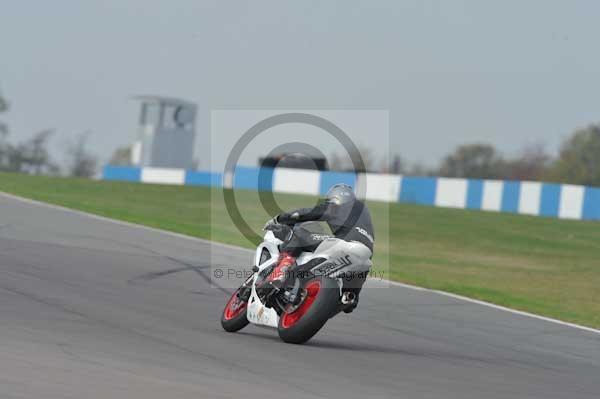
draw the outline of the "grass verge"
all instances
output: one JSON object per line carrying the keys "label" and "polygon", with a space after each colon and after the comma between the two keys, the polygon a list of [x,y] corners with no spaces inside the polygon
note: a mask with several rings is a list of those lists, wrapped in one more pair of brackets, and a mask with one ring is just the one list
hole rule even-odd
{"label": "grass verge", "polygon": [[[403,204],[386,204],[374,202],[370,204],[376,228],[377,243],[374,261],[389,279],[454,293],[537,314],[598,328],[600,324],[600,223],[562,220],[506,214],[425,207]],[[0,190],[25,197],[105,216],[208,239],[253,248],[237,230],[230,221],[218,191],[200,187],[151,185],[0,173]],[[248,224],[260,228],[268,216],[260,204],[256,192],[236,192],[237,203]],[[276,195],[277,202],[283,209],[311,205],[315,198],[293,195]]]}

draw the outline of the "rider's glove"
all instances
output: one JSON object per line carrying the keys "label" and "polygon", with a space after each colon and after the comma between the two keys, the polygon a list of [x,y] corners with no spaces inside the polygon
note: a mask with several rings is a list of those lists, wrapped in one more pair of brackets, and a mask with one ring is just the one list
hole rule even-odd
{"label": "rider's glove", "polygon": [[268,227],[279,224],[277,220],[277,216],[276,216],[273,218],[268,220],[265,224],[263,228],[263,230],[266,230]]}

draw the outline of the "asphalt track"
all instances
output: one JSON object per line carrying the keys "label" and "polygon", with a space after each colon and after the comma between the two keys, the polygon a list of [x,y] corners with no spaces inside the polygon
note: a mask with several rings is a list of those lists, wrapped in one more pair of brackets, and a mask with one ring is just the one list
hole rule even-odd
{"label": "asphalt track", "polygon": [[287,345],[279,341],[275,331],[251,326],[234,335],[222,331],[218,320],[229,290],[210,284],[210,259],[232,266],[250,263],[250,254],[245,251],[110,222],[67,211],[28,203],[0,195],[0,398],[462,398],[600,398],[600,335],[423,291],[399,287],[380,288],[376,282],[370,282],[357,313],[336,317],[306,346]]}

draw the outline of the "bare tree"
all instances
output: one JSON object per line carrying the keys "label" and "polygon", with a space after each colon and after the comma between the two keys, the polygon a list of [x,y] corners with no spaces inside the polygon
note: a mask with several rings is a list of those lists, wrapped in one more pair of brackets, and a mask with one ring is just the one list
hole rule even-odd
{"label": "bare tree", "polygon": [[[0,120],[0,170],[5,170],[7,167],[8,159],[9,144],[6,139],[6,137],[8,134],[8,126]],[[8,109],[8,104],[6,100],[0,94],[0,114],[6,112]]]}
{"label": "bare tree", "polygon": [[57,174],[59,170],[58,166],[52,161],[47,147],[49,140],[54,131],[48,129],[35,134],[31,139],[17,145],[13,145],[7,142],[4,145],[5,156],[1,166],[6,171],[34,174]]}
{"label": "bare tree", "polygon": [[8,110],[8,103],[2,95],[0,93],[0,112],[4,112]]}
{"label": "bare tree", "polygon": [[546,153],[545,146],[541,143],[535,143],[525,147],[519,157],[504,162],[502,177],[506,179],[519,180],[542,180],[547,174],[552,158]]}
{"label": "bare tree", "polygon": [[409,176],[433,176],[437,174],[437,171],[433,169],[428,167],[424,164],[420,162],[416,162],[409,166],[411,167],[406,168],[405,174]]}
{"label": "bare tree", "polygon": [[[358,146],[357,151],[349,153],[347,156],[340,155],[336,153],[331,154],[329,158],[329,166],[330,170],[337,171],[367,172],[375,171],[375,155],[370,148],[363,146]],[[364,168],[363,170],[355,170],[361,168],[360,165],[354,165],[352,161],[353,160],[362,160]]]}
{"label": "bare tree", "polygon": [[459,146],[455,151],[444,159],[438,172],[441,176],[452,177],[477,178],[499,178],[503,176],[501,171],[503,160],[497,153],[493,146],[486,144],[468,144]]}
{"label": "bare tree", "polygon": [[336,153],[332,153],[329,158],[328,162],[329,166],[329,170],[336,171],[341,171],[345,170],[346,164],[343,159],[340,155]]}
{"label": "bare tree", "polygon": [[383,159],[381,169],[380,167],[380,172],[383,173],[396,174],[400,174],[404,173],[405,169],[405,163],[399,154],[394,154],[390,160],[386,157]]}
{"label": "bare tree", "polygon": [[[50,129],[43,130],[36,134],[31,139],[13,146],[7,139],[8,133],[8,126],[0,121],[0,170],[14,172],[18,172],[34,174],[59,174],[59,166],[52,161],[48,149],[48,143],[54,131]],[[6,112],[9,106],[8,102],[0,95],[0,113]]]}
{"label": "bare tree", "polygon": [[[0,93],[0,113],[3,113],[7,111],[9,107],[8,103]],[[0,121],[0,136],[5,136],[8,132],[8,126],[4,123]]]}
{"label": "bare tree", "polygon": [[11,171],[10,164],[10,159],[13,147],[7,139],[8,133],[6,132],[0,132],[0,171]]}
{"label": "bare tree", "polygon": [[97,157],[87,150],[87,146],[89,135],[87,132],[78,135],[74,141],[69,144],[67,148],[68,164],[68,172],[70,176],[87,178],[91,178],[95,175],[98,162]]}
{"label": "bare tree", "polygon": [[38,175],[47,170],[51,163],[47,145],[50,138],[54,133],[53,130],[47,129],[36,134],[30,141],[25,144],[24,154],[31,168],[31,173]]}

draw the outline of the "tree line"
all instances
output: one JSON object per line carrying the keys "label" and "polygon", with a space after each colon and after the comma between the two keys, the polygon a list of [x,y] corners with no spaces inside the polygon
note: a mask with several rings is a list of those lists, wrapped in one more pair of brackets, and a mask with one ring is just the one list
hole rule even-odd
{"label": "tree line", "polygon": [[[438,167],[431,168],[418,164],[408,164],[398,155],[394,155],[391,159],[377,160],[373,151],[366,147],[358,148],[360,155],[364,161],[365,171],[411,175],[488,179],[546,181],[553,182],[600,186],[600,124],[593,124],[576,130],[562,143],[556,156],[549,155],[542,145],[531,145],[524,148],[517,156],[505,157],[494,146],[484,143],[474,143],[461,145],[442,159]],[[89,133],[83,133],[65,146],[67,162],[64,170],[52,158],[48,150],[48,142],[54,134],[53,130],[44,130],[33,135],[30,139],[15,144],[8,140],[9,130],[7,124],[0,119],[0,171],[8,171],[35,174],[60,174],[81,177],[91,177],[95,175],[99,161],[87,148]],[[329,169],[338,171],[353,170],[353,165],[345,158],[333,153],[330,158]],[[111,164],[126,165],[130,163],[130,147],[123,147],[116,150],[111,160]],[[0,115],[9,109],[9,104],[0,94]]]}
{"label": "tree line", "polygon": [[[52,158],[48,149],[49,141],[54,135],[53,129],[47,129],[34,134],[31,138],[21,142],[14,143],[9,140],[9,129],[7,124],[0,120],[0,171],[25,173],[29,174],[66,175],[77,177],[93,177],[96,173],[98,160],[87,148],[89,133],[82,133],[65,145],[66,165],[64,169]],[[10,104],[0,95],[0,114],[7,112]]]}
{"label": "tree line", "polygon": [[578,129],[562,142],[557,156],[550,156],[541,145],[527,146],[518,156],[510,158],[504,157],[492,146],[488,144],[473,144],[461,145],[453,152],[444,158],[435,173],[440,176],[452,177],[502,179],[509,180],[528,180],[600,186],[600,124],[594,124]]}
{"label": "tree line", "polygon": [[[561,145],[558,153],[555,157],[547,153],[543,145],[539,144],[526,146],[517,156],[505,157],[492,145],[484,143],[473,143],[460,145],[442,159],[438,167],[427,167],[419,163],[413,164],[407,163],[399,154],[378,162],[373,152],[366,148],[359,148],[360,154],[364,161],[366,171],[417,176],[433,176],[480,179],[520,180],[542,181],[600,186],[600,124],[594,124],[575,130]],[[331,154],[330,170],[345,171],[352,171],[352,165],[337,154]]]}

